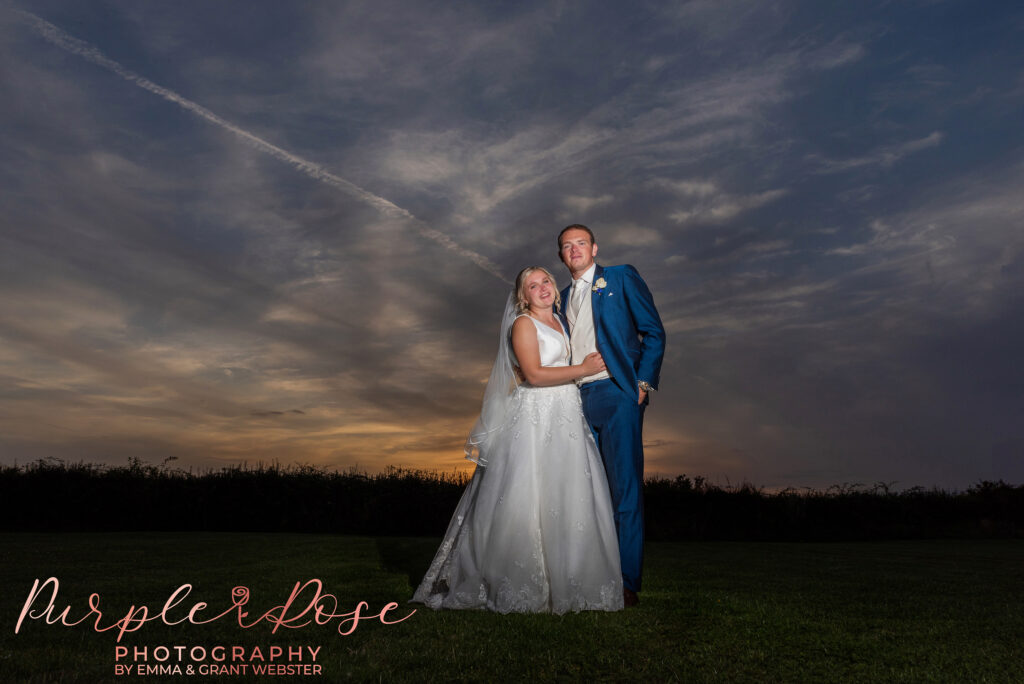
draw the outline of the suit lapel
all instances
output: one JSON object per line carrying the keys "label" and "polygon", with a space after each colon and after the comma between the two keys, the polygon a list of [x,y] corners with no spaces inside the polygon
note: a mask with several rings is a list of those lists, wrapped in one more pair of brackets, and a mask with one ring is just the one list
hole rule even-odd
{"label": "suit lapel", "polygon": [[[595,335],[599,329],[599,325],[601,313],[601,302],[602,298],[596,290],[592,289],[591,300],[592,313]],[[604,269],[598,263],[595,269],[593,281],[595,285],[602,276]]]}
{"label": "suit lapel", "polygon": [[568,318],[567,318],[569,302],[569,298],[571,295],[572,286],[570,285],[561,291],[561,305],[558,314],[567,332],[569,329]]}

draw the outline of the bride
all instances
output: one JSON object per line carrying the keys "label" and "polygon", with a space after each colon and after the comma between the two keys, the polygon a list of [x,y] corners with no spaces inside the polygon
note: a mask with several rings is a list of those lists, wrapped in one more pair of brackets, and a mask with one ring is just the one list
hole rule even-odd
{"label": "bride", "polygon": [[467,442],[467,457],[479,464],[456,509],[442,543],[412,600],[432,608],[487,609],[499,612],[565,612],[587,610],[620,610],[623,606],[623,589],[611,500],[599,452],[582,412],[579,390],[573,381],[605,369],[599,353],[590,354],[579,365],[569,365],[569,339],[555,311],[561,300],[552,275],[541,266],[521,270],[503,316],[498,354],[486,389],[481,414]]}

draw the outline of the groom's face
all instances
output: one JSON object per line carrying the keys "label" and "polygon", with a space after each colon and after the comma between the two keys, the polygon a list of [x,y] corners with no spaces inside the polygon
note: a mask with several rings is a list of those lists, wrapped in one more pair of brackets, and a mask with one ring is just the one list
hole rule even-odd
{"label": "groom's face", "polygon": [[586,231],[576,229],[566,230],[561,239],[560,257],[574,277],[586,271],[593,263],[598,250],[597,245],[592,243],[590,236]]}

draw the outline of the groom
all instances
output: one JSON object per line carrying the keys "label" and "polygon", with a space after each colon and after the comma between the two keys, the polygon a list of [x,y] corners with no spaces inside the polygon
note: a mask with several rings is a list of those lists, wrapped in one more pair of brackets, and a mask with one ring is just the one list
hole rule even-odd
{"label": "groom", "polygon": [[665,332],[648,287],[632,265],[602,267],[594,262],[598,247],[590,228],[574,223],[562,230],[558,238],[560,257],[572,275],[574,283],[560,292],[570,332],[572,357],[575,361],[596,350],[602,354],[607,370],[579,380],[584,413],[591,428],[603,459],[615,511],[626,607],[636,605],[641,587],[644,524],[642,491],[643,469],[642,422],[650,392],[656,390],[665,346]]}

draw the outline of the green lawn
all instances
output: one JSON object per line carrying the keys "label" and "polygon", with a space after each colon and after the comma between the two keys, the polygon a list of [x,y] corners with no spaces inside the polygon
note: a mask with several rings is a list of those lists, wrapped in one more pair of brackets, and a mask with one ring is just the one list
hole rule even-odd
{"label": "green lawn", "polygon": [[649,543],[641,606],[621,613],[558,616],[438,612],[405,603],[434,552],[436,540],[285,534],[0,534],[0,682],[195,681],[254,681],[249,676],[114,677],[116,631],[97,633],[85,623],[72,627],[27,620],[17,635],[13,629],[34,580],[57,576],[61,582],[55,615],[70,603],[72,620],[85,614],[88,594],[99,593],[103,627],[118,620],[133,603],[159,610],[173,590],[185,582],[195,586],[179,613],[200,599],[210,604],[209,614],[229,608],[232,586],[245,585],[252,591],[248,609],[253,616],[284,602],[296,582],[318,577],[340,601],[340,612],[352,611],[360,600],[368,602],[373,616],[391,600],[401,605],[389,618],[417,612],[399,625],[365,621],[349,637],[337,634],[338,621],[272,633],[267,622],[243,630],[228,617],[206,625],[149,623],[120,641],[129,648],[184,645],[261,647],[318,646],[323,675],[304,677],[300,681],[482,681],[571,680],[624,681],[890,681],[1024,682],[1024,541],[924,541],[845,544]]}

